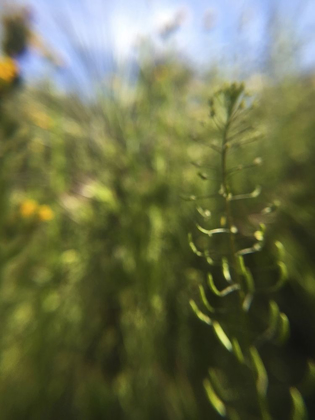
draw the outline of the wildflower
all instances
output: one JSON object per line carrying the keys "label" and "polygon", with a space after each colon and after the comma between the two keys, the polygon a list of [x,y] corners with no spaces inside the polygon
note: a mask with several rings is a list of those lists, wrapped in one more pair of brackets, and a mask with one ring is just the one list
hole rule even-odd
{"label": "wildflower", "polygon": [[47,205],[40,205],[37,214],[40,220],[43,221],[49,221],[53,219],[54,219],[54,213],[51,208]]}
{"label": "wildflower", "polygon": [[38,205],[36,201],[29,199],[27,199],[23,201],[20,207],[20,214],[21,214],[23,218],[28,218],[32,217],[36,213],[38,209]]}
{"label": "wildflower", "polygon": [[9,84],[14,81],[17,77],[19,72],[18,73],[18,68],[14,60],[8,57],[7,57],[0,59],[0,82],[5,82],[3,83]]}

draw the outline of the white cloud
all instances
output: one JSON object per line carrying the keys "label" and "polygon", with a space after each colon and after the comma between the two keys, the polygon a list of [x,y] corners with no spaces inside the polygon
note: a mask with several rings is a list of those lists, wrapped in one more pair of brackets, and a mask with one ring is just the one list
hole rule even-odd
{"label": "white cloud", "polygon": [[116,9],[111,16],[110,23],[114,52],[121,58],[125,58],[132,54],[139,39],[144,38],[149,38],[155,45],[156,49],[161,49],[163,44],[159,38],[163,28],[169,27],[169,28],[178,26],[178,30],[183,25],[185,31],[185,22],[189,14],[189,8],[180,6],[172,7],[165,5],[159,4],[148,9],[131,10],[123,8]]}

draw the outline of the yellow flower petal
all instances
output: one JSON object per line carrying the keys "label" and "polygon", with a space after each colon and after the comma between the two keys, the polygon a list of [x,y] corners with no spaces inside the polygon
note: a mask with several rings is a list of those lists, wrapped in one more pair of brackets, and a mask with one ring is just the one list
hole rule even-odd
{"label": "yellow flower petal", "polygon": [[31,199],[25,199],[21,204],[20,209],[20,213],[23,218],[28,218],[34,215],[36,212],[38,208],[38,205],[36,201]]}
{"label": "yellow flower petal", "polygon": [[41,205],[39,208],[37,213],[40,220],[43,221],[49,221],[53,219],[54,219],[54,213],[51,208],[47,205]]}

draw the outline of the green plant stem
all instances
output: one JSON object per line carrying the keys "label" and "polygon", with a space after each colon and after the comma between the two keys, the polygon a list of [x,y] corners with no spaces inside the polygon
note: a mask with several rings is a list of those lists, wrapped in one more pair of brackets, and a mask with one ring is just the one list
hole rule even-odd
{"label": "green plant stem", "polygon": [[[239,263],[236,257],[236,248],[233,230],[233,219],[230,200],[230,196],[231,192],[227,174],[227,155],[229,147],[228,138],[228,133],[232,121],[233,109],[228,116],[226,124],[223,130],[222,139],[221,169],[223,191],[223,195],[225,203],[226,221],[229,232],[229,246],[230,262],[233,269],[233,281],[241,286]],[[238,297],[239,295],[238,306],[239,326],[244,332],[249,330],[245,327],[247,323],[247,318],[242,308],[243,295],[242,288],[240,286]],[[262,420],[272,420],[268,412],[265,399],[260,394],[255,386],[256,391],[257,401],[260,414]],[[249,337],[243,337],[247,348],[249,348]]]}
{"label": "green plant stem", "polygon": [[234,279],[236,283],[240,285],[239,271],[238,262],[236,256],[236,251],[235,240],[233,230],[233,221],[230,202],[229,198],[230,194],[230,189],[228,181],[226,164],[227,160],[228,142],[228,132],[230,125],[230,118],[229,118],[224,129],[222,139],[222,147],[221,164],[222,182],[224,195],[227,227],[229,231],[229,245],[230,251],[231,265],[234,271]]}

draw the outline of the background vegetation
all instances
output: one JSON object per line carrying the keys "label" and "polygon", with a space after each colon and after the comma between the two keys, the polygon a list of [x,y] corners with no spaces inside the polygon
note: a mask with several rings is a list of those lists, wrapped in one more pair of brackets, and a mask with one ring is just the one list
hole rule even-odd
{"label": "background vegetation", "polygon": [[[50,84],[39,86],[21,86],[13,58],[24,48],[20,37],[15,51],[12,39],[5,38],[0,69],[0,304],[1,323],[0,350],[0,409],[2,419],[158,419],[215,419],[219,416],[209,403],[203,385],[209,367],[220,365],[224,356],[210,329],[198,320],[188,304],[191,298],[198,300],[198,286],[205,283],[208,268],[204,261],[190,251],[187,236],[191,231],[200,246],[206,245],[197,235],[198,214],[195,202],[184,201],[181,196],[207,194],[217,190],[217,154],[205,145],[215,136],[209,122],[208,99],[223,83],[215,70],[199,79],[184,61],[167,57],[161,62],[143,62],[137,83],[128,89],[117,77],[110,93],[86,103],[78,96],[61,94]],[[234,187],[242,191],[252,191],[257,183],[262,186],[262,193],[254,202],[237,207],[235,216],[237,227],[245,233],[256,229],[261,222],[267,226],[265,252],[274,254],[273,243],[277,240],[284,244],[289,278],[287,284],[274,298],[290,320],[291,334],[285,346],[268,345],[262,351],[270,379],[270,408],[275,419],[289,419],[292,413],[288,388],[297,387],[303,395],[311,418],[315,416],[313,377],[315,348],[315,284],[314,280],[315,214],[314,178],[315,150],[314,126],[315,80],[313,75],[302,76],[291,73],[272,83],[267,77],[260,85],[249,83],[257,102],[251,121],[261,133],[261,140],[237,150],[231,158],[231,165],[245,164],[260,156],[264,166],[251,169],[234,178]],[[202,202],[219,224],[223,212],[219,201]],[[250,257],[246,263],[261,270],[260,281],[267,281],[263,261]],[[279,209],[269,215],[261,215],[259,211],[276,200]],[[207,180],[192,163],[206,161]],[[266,314],[262,306],[260,317],[263,324]],[[21,36],[28,42],[26,29]],[[232,363],[226,369],[236,369]]]}

